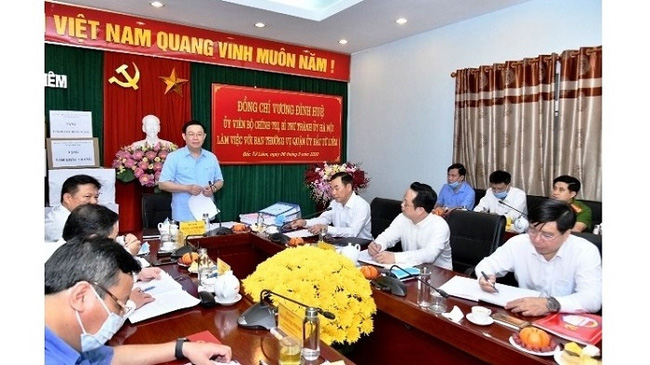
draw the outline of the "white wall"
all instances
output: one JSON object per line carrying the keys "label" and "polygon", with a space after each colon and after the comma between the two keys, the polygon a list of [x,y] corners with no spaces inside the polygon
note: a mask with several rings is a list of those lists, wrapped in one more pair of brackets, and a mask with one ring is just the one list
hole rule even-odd
{"label": "white wall", "polygon": [[437,193],[446,181],[446,169],[452,162],[455,79],[449,76],[455,70],[545,54],[582,47],[602,45],[601,0],[534,0],[529,2],[483,16],[434,30],[353,55],[351,62],[351,81],[349,85],[349,121],[348,160],[361,163],[371,179],[369,187],[360,194],[369,201],[377,196],[388,198],[400,199],[411,182],[418,181],[430,184]]}

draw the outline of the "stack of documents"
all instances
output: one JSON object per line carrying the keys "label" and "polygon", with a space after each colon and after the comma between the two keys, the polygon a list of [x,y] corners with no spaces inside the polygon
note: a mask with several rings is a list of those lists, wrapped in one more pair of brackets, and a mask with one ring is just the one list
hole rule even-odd
{"label": "stack of documents", "polygon": [[284,223],[301,217],[301,209],[299,205],[290,203],[279,202],[257,212],[244,214],[240,214],[240,222],[250,225],[253,225],[257,223],[258,213],[261,213],[264,221],[264,225],[279,225],[276,221],[276,217],[282,216],[280,220]]}
{"label": "stack of documents", "polygon": [[176,281],[167,272],[160,272],[161,279],[156,280],[152,280],[148,282],[137,281],[134,286],[139,288],[156,298],[153,302],[148,303],[134,311],[128,318],[131,323],[135,323],[177,310],[194,306],[198,304],[200,300],[183,290],[182,285]]}

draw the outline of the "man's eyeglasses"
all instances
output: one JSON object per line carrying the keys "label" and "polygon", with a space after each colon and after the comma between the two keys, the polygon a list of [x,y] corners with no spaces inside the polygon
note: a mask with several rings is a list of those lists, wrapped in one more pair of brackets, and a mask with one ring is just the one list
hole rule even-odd
{"label": "man's eyeglasses", "polygon": [[559,234],[555,235],[547,232],[543,232],[532,228],[528,228],[527,233],[532,237],[537,237],[537,236],[541,237],[541,239],[546,241],[550,241],[556,238],[562,234]]}
{"label": "man's eyeglasses", "polygon": [[196,137],[201,138],[206,134],[203,133],[187,133],[186,136],[190,138]]}
{"label": "man's eyeglasses", "polygon": [[123,316],[130,312],[132,308],[131,308],[124,304],[120,302],[120,300],[116,296],[103,286],[97,282],[95,281],[90,281],[91,284],[97,287],[103,291],[107,294],[117,303],[120,308],[120,313],[118,315]]}

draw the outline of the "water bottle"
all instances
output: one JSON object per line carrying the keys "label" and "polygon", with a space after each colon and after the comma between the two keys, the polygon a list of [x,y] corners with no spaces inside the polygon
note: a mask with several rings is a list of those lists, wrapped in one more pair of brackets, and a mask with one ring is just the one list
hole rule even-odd
{"label": "water bottle", "polygon": [[309,307],[307,308],[305,317],[303,321],[303,340],[302,357],[308,361],[312,361],[318,359],[320,355],[320,324],[318,316],[318,312],[316,308]]}
{"label": "water bottle", "polygon": [[203,219],[205,226],[205,230],[206,234],[209,232],[210,228],[210,221],[208,212],[203,214]]}
{"label": "water bottle", "polygon": [[419,278],[418,283],[417,302],[420,307],[429,307],[431,304],[431,290],[428,284],[430,277],[430,273],[427,267],[423,267],[418,277]]}
{"label": "water bottle", "polygon": [[197,266],[199,284],[202,284],[204,280],[210,276],[211,272],[211,260],[208,255],[206,248],[200,248],[198,252],[199,256],[198,261],[198,268]]}
{"label": "water bottle", "polygon": [[257,219],[257,225],[256,223],[257,232],[261,233],[262,232],[264,231],[264,218],[262,213],[258,212]]}

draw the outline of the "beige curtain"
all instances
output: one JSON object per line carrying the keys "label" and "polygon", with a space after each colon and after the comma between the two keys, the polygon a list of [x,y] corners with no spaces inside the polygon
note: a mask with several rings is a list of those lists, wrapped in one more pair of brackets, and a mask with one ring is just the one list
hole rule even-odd
{"label": "beige curtain", "polygon": [[521,61],[514,61],[471,69],[458,70],[456,74],[456,94],[453,162],[463,163],[467,169],[467,181],[476,188],[487,188],[489,173],[500,168],[512,174],[512,185],[520,188],[532,195],[547,195],[551,184],[554,153],[547,153],[553,150],[553,135],[555,71],[558,54],[551,54]]}
{"label": "beige curtain", "polygon": [[512,174],[512,185],[522,189],[531,195],[549,196],[553,178],[563,174],[575,175],[582,183],[583,187],[578,198],[601,201],[601,171],[602,47],[591,47],[533,58],[456,71],[455,116],[453,161],[466,165],[468,182],[477,188],[489,188],[488,177],[493,170],[502,169]]}
{"label": "beige curtain", "polygon": [[560,71],[559,113],[557,133],[556,137],[557,145],[568,147],[557,149],[554,168],[557,175],[567,174],[578,178],[582,184],[582,188],[577,197],[581,199],[602,201],[602,166],[601,162],[602,132],[602,46],[596,47],[582,48],[577,51],[566,51],[562,53]]}

